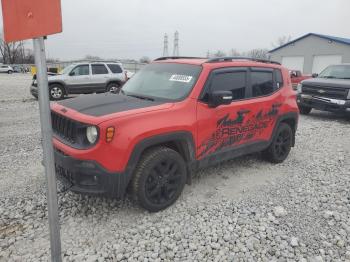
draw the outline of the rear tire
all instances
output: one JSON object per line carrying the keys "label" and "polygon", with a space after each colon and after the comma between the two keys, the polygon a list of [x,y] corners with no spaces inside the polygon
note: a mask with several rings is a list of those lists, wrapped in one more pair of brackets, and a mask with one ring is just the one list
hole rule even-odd
{"label": "rear tire", "polygon": [[285,123],[281,123],[279,126],[271,144],[266,150],[262,152],[264,158],[270,162],[275,163],[280,163],[284,161],[288,156],[292,146],[293,136],[294,135],[292,130],[290,126],[289,125]]}
{"label": "rear tire", "polygon": [[156,212],[165,209],[174,203],[178,198],[182,192],[186,182],[187,175],[186,164],[182,157],[175,151],[166,147],[156,147],[145,152],[138,164],[131,183],[131,188],[133,196],[140,206],[151,212]]}
{"label": "rear tire", "polygon": [[308,115],[311,111],[312,109],[311,107],[303,106],[299,105],[298,107],[299,107],[300,114],[304,115]]}
{"label": "rear tire", "polygon": [[12,74],[13,72],[14,71],[10,70],[9,69],[8,74]]}
{"label": "rear tire", "polygon": [[56,101],[54,100],[60,100],[64,98],[65,94],[64,87],[58,84],[53,84],[49,86],[49,94],[50,100]]}
{"label": "rear tire", "polygon": [[117,83],[112,83],[108,84],[107,88],[107,92],[114,93],[114,94],[118,94],[120,92],[121,86]]}

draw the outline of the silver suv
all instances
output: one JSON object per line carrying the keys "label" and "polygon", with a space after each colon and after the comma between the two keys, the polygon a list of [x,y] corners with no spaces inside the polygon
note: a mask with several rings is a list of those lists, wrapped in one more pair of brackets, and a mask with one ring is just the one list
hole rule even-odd
{"label": "silver suv", "polygon": [[8,65],[1,65],[0,68],[0,73],[5,73],[12,74],[14,71],[12,67]]}
{"label": "silver suv", "polygon": [[[59,100],[70,94],[86,94],[91,93],[118,92],[127,79],[126,74],[121,64],[116,62],[89,62],[83,63],[73,64],[67,67],[59,74],[49,74],[48,80],[49,82],[49,90],[50,100]],[[36,75],[34,75],[32,84],[30,90],[31,94],[36,98],[38,97],[38,93]]]}

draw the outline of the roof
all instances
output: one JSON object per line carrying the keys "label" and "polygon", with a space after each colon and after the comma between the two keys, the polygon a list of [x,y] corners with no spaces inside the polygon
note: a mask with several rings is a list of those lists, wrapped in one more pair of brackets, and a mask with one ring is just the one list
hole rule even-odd
{"label": "roof", "polygon": [[313,33],[309,33],[305,35],[298,38],[283,45],[274,49],[270,50],[269,53],[275,52],[276,51],[289,45],[301,40],[310,36],[314,36],[322,38],[328,40],[344,44],[349,45],[350,45],[350,38],[344,38],[332,36],[320,34]]}
{"label": "roof", "polygon": [[273,64],[280,65],[280,63],[273,61],[262,59],[247,57],[242,57],[236,56],[238,57],[224,57],[212,58],[190,57],[161,57],[154,60],[154,62],[161,63],[177,63],[184,64],[201,65],[205,63],[214,63],[241,62],[245,62],[267,64]]}

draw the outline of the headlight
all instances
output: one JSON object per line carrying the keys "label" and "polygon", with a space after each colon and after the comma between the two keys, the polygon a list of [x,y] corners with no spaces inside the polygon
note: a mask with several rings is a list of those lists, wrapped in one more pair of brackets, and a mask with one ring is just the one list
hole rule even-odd
{"label": "headlight", "polygon": [[37,84],[37,80],[35,80],[34,79],[33,84]]}
{"label": "headlight", "polygon": [[94,126],[89,126],[88,128],[87,126],[86,133],[87,140],[88,140],[90,144],[94,144],[96,142],[98,135],[98,131],[96,127]]}
{"label": "headlight", "polygon": [[298,94],[302,93],[302,85],[300,82],[297,86],[297,92]]}

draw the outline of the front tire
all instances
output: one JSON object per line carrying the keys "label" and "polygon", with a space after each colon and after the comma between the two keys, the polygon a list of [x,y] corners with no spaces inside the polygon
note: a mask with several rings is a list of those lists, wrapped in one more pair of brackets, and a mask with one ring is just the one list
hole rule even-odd
{"label": "front tire", "polygon": [[310,107],[300,105],[298,106],[299,108],[300,114],[305,115],[307,115],[311,112],[312,108]]}
{"label": "front tire", "polygon": [[8,74],[12,74],[13,72],[14,71],[10,70],[9,69]]}
{"label": "front tire", "polygon": [[288,156],[292,146],[293,136],[294,135],[292,130],[290,126],[289,125],[285,123],[281,123],[279,126],[271,144],[264,152],[263,150],[263,157],[267,160],[273,163],[280,163],[284,161]]}
{"label": "front tire", "polygon": [[186,168],[186,164],[182,157],[175,151],[166,147],[156,147],[145,152],[142,157],[135,171],[131,186],[133,196],[140,206],[151,212],[156,212],[166,208],[173,204],[178,198],[182,192],[186,182],[187,173]]}
{"label": "front tire", "polygon": [[60,100],[64,98],[65,92],[64,94],[64,89],[61,85],[57,84],[52,84],[54,85],[50,85],[49,90],[49,94],[50,100]]}

